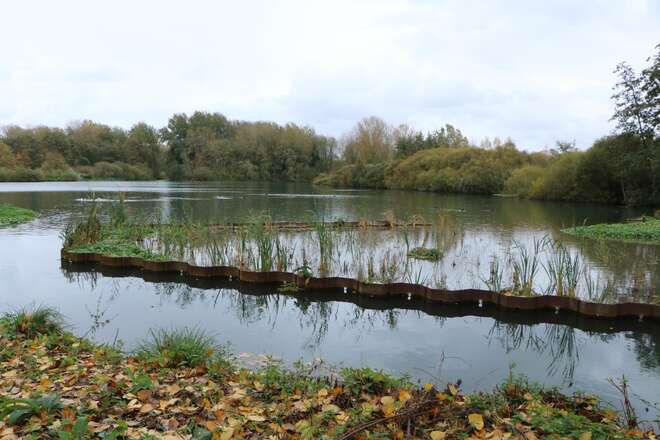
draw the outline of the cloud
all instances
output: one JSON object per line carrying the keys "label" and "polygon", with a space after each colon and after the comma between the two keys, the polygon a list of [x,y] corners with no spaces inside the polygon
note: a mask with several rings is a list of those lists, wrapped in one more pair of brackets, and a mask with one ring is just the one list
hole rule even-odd
{"label": "cloud", "polygon": [[406,123],[427,131],[451,122],[474,140],[487,136],[511,137],[527,149],[538,149],[559,139],[574,139],[583,147],[610,131],[612,69],[622,59],[640,67],[660,41],[660,6],[653,0],[522,1],[448,0],[277,1],[253,0],[242,2],[215,1],[163,2],[119,0],[105,6],[80,0],[53,2],[26,0],[5,5],[3,12],[9,18],[0,29],[0,38],[6,42],[0,67],[0,123],[65,125],[68,121],[88,118],[127,128],[139,119],[161,127],[172,113],[205,110],[222,112],[231,118],[290,121],[315,127],[321,133],[338,136],[363,116],[378,115],[393,123]]}

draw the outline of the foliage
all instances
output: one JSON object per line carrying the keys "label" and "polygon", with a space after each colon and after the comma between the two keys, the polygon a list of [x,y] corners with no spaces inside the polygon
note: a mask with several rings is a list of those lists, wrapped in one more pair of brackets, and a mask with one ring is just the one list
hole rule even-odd
{"label": "foliage", "polygon": [[149,333],[149,338],[143,341],[136,350],[136,355],[150,363],[154,363],[166,368],[185,367],[197,367],[204,364],[213,354],[220,349],[211,336],[201,329],[186,327],[182,329],[152,329]]}
{"label": "foliage", "polygon": [[565,233],[578,236],[591,238],[641,242],[648,243],[660,244],[660,219],[645,217],[642,221],[626,223],[610,224],[600,224],[585,226],[577,226],[561,230]]}
{"label": "foliage", "polygon": [[410,250],[407,255],[412,258],[424,260],[435,261],[439,261],[442,257],[442,253],[438,249],[432,248],[417,247]]}
{"label": "foliage", "polygon": [[341,377],[324,375],[316,365],[297,362],[289,369],[280,362],[270,362],[255,371],[242,368],[225,368],[219,377],[212,368],[188,368],[188,364],[164,369],[150,358],[126,356],[113,363],[105,356],[106,348],[65,333],[28,338],[24,335],[17,338],[0,331],[2,349],[0,387],[11,392],[0,395],[0,417],[5,426],[3,435],[8,438],[112,439],[131,438],[233,439],[289,438],[293,439],[404,438],[406,434],[419,439],[458,438],[506,438],[518,435],[525,438],[569,437],[623,439],[655,438],[652,432],[625,425],[619,414],[603,408],[594,397],[577,395],[569,397],[557,391],[529,384],[524,378],[513,376],[491,392],[465,396],[454,383],[439,391],[433,385],[413,386],[409,381],[367,368],[341,370]]}
{"label": "foliage", "polygon": [[22,335],[29,338],[32,338],[38,335],[49,335],[62,333],[64,328],[64,318],[55,308],[40,305],[35,307],[26,307],[13,312],[5,313],[0,320],[4,332],[11,335]]}
{"label": "foliage", "polygon": [[27,222],[32,220],[37,217],[37,213],[31,210],[14,206],[6,203],[0,203],[0,226],[15,225]]}

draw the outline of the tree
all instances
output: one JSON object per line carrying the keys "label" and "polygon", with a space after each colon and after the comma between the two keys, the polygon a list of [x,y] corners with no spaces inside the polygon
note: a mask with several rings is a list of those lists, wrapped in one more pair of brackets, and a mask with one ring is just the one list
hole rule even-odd
{"label": "tree", "polygon": [[644,95],[647,108],[646,116],[648,125],[652,128],[656,137],[660,136],[660,44],[656,46],[657,53],[652,57],[650,57],[646,60],[652,64],[642,71],[642,81],[641,88]]}
{"label": "tree", "polygon": [[640,75],[636,74],[630,65],[624,62],[616,67],[615,72],[619,78],[619,82],[615,85],[612,97],[615,103],[615,112],[611,119],[616,121],[617,127],[622,133],[633,134],[641,140],[642,152],[636,157],[645,163],[639,162],[635,165],[641,168],[650,167],[651,183],[651,200],[658,200],[659,196],[658,191],[657,177],[660,172],[660,140],[658,140],[660,104],[660,46],[657,46],[658,52],[655,56],[648,59],[651,63]]}
{"label": "tree", "polygon": [[149,168],[155,178],[159,178],[161,173],[161,149],[158,132],[155,128],[143,122],[140,122],[132,127],[128,134],[127,145],[129,153],[135,162],[145,163]]}
{"label": "tree", "polygon": [[16,165],[16,159],[10,147],[4,143],[0,142],[0,168],[14,168]]}
{"label": "tree", "polygon": [[372,116],[361,120],[343,139],[344,149],[344,159],[350,163],[364,164],[382,162],[388,161],[392,157],[394,150],[394,133],[392,127],[378,117]]}

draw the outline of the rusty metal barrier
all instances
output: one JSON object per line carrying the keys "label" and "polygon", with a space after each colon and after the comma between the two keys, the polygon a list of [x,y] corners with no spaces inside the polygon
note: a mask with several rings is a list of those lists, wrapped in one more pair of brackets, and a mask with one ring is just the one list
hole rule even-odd
{"label": "rusty metal barrier", "polygon": [[563,296],[551,296],[547,295],[526,297],[506,295],[498,292],[476,289],[453,290],[435,289],[418,284],[401,283],[379,284],[362,282],[356,279],[337,277],[318,278],[314,277],[305,277],[289,272],[269,272],[247,271],[228,266],[198,266],[178,261],[155,261],[134,257],[116,257],[93,253],[85,253],[71,252],[61,249],[61,259],[76,263],[98,263],[107,267],[140,269],[145,272],[166,273],[177,273],[200,278],[231,278],[245,283],[272,284],[292,283],[302,289],[324,290],[341,289],[351,293],[356,292],[371,298],[395,298],[420,299],[435,303],[455,304],[460,303],[476,303],[480,305],[488,304],[506,309],[519,310],[534,310],[569,311],[581,315],[598,318],[647,318],[660,321],[660,305],[636,303],[601,304]]}

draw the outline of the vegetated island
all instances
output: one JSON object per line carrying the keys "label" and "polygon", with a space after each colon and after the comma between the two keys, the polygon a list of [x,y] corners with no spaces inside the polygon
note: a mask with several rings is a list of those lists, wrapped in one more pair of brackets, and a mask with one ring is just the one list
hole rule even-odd
{"label": "vegetated island", "polygon": [[[63,317],[53,308],[39,307],[4,314],[0,319],[1,366],[0,387],[0,434],[3,439],[33,438],[48,439],[249,439],[450,439],[463,438],[518,439],[558,438],[601,439],[655,439],[655,433],[639,429],[633,409],[621,414],[605,407],[595,397],[579,394],[567,396],[555,389],[544,389],[511,372],[501,385],[487,393],[464,394],[456,383],[413,385],[407,377],[398,378],[369,368],[332,370],[319,365],[299,362],[290,367],[268,358],[258,367],[249,369],[239,366],[230,351],[199,329],[152,330],[136,350],[127,354],[112,346],[96,344],[65,331]],[[623,379],[614,385],[627,392],[626,383]]]}
{"label": "vegetated island", "polygon": [[643,217],[640,221],[624,223],[604,224],[598,224],[586,226],[579,226],[563,229],[562,232],[577,236],[598,239],[614,240],[638,242],[656,244],[660,244],[660,217]]}
{"label": "vegetated island", "polygon": [[0,226],[8,226],[15,225],[30,221],[37,217],[37,213],[31,210],[14,206],[10,204],[0,202]]}

